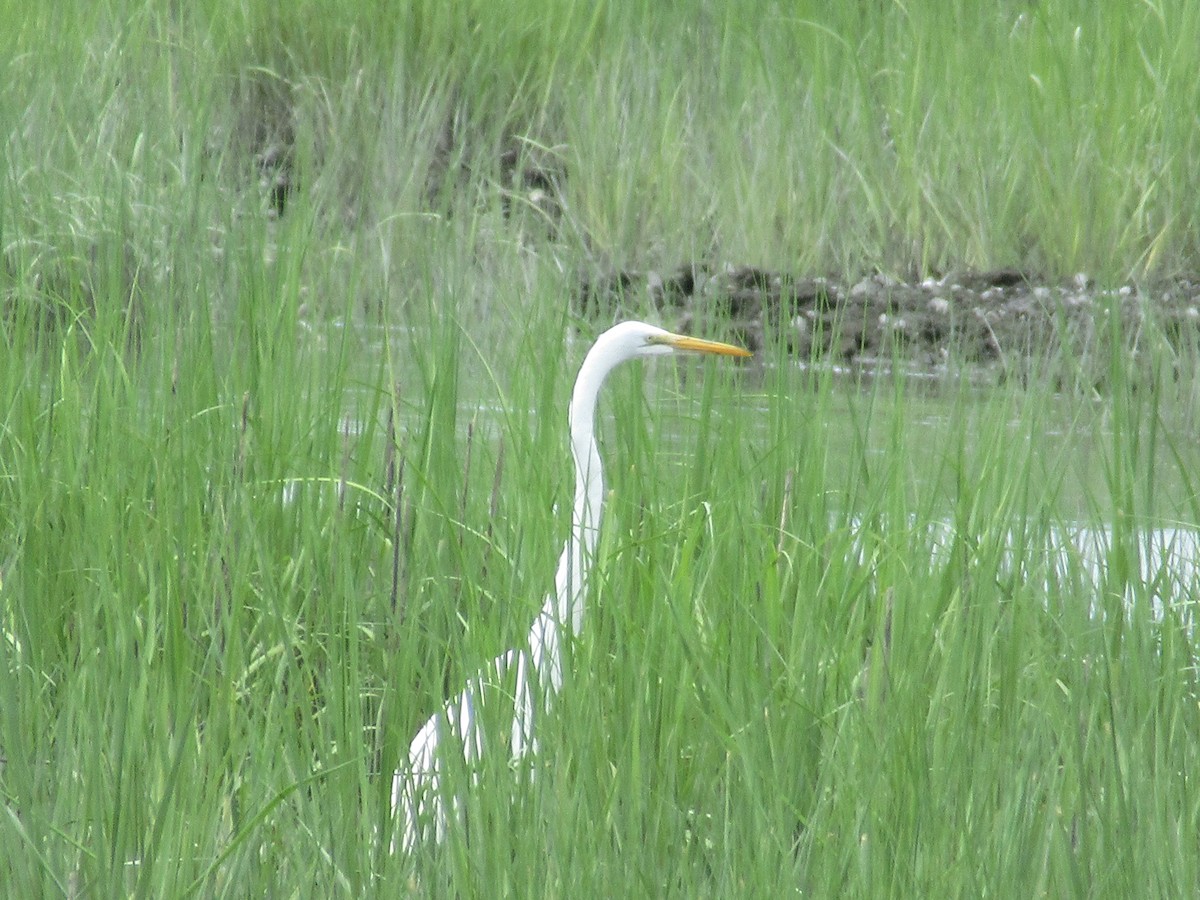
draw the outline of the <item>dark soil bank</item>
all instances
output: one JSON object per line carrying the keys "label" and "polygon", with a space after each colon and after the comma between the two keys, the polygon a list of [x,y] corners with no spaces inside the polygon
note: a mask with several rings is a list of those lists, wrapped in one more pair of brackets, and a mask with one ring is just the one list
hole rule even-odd
{"label": "dark soil bank", "polygon": [[918,283],[904,283],[877,275],[852,284],[746,267],[715,270],[687,264],[670,274],[623,272],[584,281],[577,299],[584,315],[607,317],[653,305],[667,322],[682,331],[705,333],[707,319],[731,321],[736,335],[754,350],[778,342],[797,357],[842,363],[890,361],[897,357],[918,367],[936,368],[951,360],[1007,372],[1061,352],[1076,360],[1092,357],[1116,336],[1121,344],[1135,348],[1152,330],[1180,349],[1200,345],[1200,280],[1182,278],[1150,288],[1127,285],[1114,290],[1099,290],[1082,274],[1065,284],[1050,284],[1016,270],[953,273]]}

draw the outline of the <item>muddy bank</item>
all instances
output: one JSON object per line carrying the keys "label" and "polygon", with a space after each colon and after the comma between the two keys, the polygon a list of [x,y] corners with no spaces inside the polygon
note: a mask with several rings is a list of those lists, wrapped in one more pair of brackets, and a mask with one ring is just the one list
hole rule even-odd
{"label": "muddy bank", "polygon": [[1114,333],[1125,346],[1136,347],[1151,325],[1179,350],[1200,345],[1200,279],[1183,278],[1151,287],[1129,285],[1101,291],[1083,274],[1065,283],[1049,283],[1021,271],[959,272],[916,283],[904,283],[878,275],[849,284],[830,279],[741,267],[710,268],[685,264],[671,273],[622,272],[584,280],[576,297],[580,311],[590,317],[609,318],[654,307],[664,322],[681,330],[705,333],[709,319],[732,322],[734,335],[755,350],[779,342],[795,357],[839,363],[872,364],[899,358],[912,365],[933,369],[958,362],[1001,374],[1027,370],[1031,361],[1067,357],[1080,362],[1111,348]]}

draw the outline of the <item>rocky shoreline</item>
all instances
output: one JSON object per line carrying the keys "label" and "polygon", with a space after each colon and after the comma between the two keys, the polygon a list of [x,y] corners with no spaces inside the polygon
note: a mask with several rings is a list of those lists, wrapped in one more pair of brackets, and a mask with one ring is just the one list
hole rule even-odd
{"label": "rocky shoreline", "polygon": [[1057,353],[1079,360],[1097,357],[1097,352],[1110,347],[1115,333],[1122,344],[1135,349],[1151,324],[1178,350],[1200,345],[1200,279],[1182,278],[1150,286],[1127,284],[1114,289],[1100,289],[1084,274],[1063,283],[1052,283],[1013,269],[980,272],[956,272],[910,284],[878,274],[849,284],[830,279],[747,267],[684,265],[671,272],[620,272],[582,281],[576,300],[584,316],[609,318],[643,309],[650,303],[664,321],[683,331],[704,332],[709,319],[732,323],[733,334],[754,350],[780,342],[792,356],[838,364],[876,364],[900,359],[917,368],[935,369],[954,362],[1003,374],[1026,370],[1031,360],[1044,360]]}

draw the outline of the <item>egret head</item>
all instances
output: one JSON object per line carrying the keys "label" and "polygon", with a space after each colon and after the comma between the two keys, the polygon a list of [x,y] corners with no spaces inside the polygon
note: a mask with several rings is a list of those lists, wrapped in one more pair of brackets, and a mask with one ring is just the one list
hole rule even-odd
{"label": "egret head", "polygon": [[733,345],[676,334],[643,322],[627,321],[615,325],[600,336],[586,356],[577,378],[569,411],[572,432],[581,446],[593,443],[593,422],[596,397],[604,380],[613,369],[628,360],[669,354],[677,352],[698,352],[743,357],[751,356],[750,351]]}
{"label": "egret head", "polygon": [[729,356],[748,357],[752,355],[750,351],[734,345],[677,334],[640,321],[625,321],[614,326],[599,337],[595,348],[616,361],[635,358],[670,354],[678,351],[710,353]]}

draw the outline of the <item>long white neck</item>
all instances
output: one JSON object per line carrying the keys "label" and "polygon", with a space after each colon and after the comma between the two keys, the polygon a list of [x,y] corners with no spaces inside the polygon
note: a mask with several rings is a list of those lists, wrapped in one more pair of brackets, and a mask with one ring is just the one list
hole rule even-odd
{"label": "long white neck", "polygon": [[[629,325],[618,325],[600,337],[586,356],[575,382],[568,412],[571,451],[575,470],[575,486],[571,530],[557,567],[554,592],[547,599],[529,631],[529,654],[519,656],[511,750],[516,759],[537,746],[533,727],[536,710],[547,708],[551,698],[562,688],[564,668],[564,632],[577,637],[584,624],[587,576],[595,560],[604,496],[602,464],[595,437],[596,404],[600,387],[611,370],[624,360],[653,353],[644,351],[648,344],[630,346]],[[540,693],[534,690],[534,672]],[[648,327],[636,322],[635,327],[642,329]]]}
{"label": "long white neck", "polygon": [[593,561],[601,523],[604,489],[602,465],[595,437],[595,417],[598,392],[612,366],[593,351],[584,361],[574,387],[568,413],[571,449],[575,472],[575,485],[571,532],[558,563],[554,595],[555,617],[559,623],[569,626],[573,634],[578,634],[582,626],[584,610],[586,573]]}

